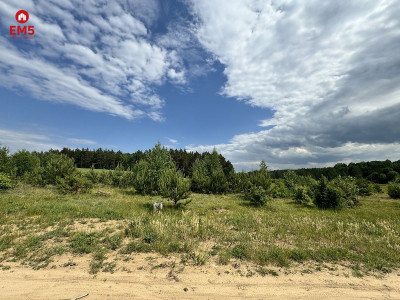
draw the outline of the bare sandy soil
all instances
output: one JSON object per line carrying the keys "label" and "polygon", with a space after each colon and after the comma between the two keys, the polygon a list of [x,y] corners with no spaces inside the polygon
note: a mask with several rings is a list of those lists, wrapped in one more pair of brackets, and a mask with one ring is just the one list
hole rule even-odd
{"label": "bare sandy soil", "polygon": [[66,262],[71,261],[71,257],[62,257],[47,268],[35,271],[28,267],[10,263],[11,269],[7,270],[0,270],[0,299],[72,299],[88,293],[83,299],[232,299],[383,299],[400,299],[400,271],[395,271],[382,278],[371,276],[359,278],[352,276],[350,270],[339,268],[334,271],[325,270],[319,271],[314,271],[309,274],[291,269],[287,271],[276,269],[279,276],[267,275],[263,277],[258,272],[252,272],[250,265],[236,264],[225,266],[219,266],[212,264],[200,267],[190,266],[183,266],[179,263],[173,264],[173,260],[149,255],[135,255],[133,260],[126,262],[118,262],[118,266],[114,273],[108,273],[100,272],[95,276],[88,273],[90,257],[72,257],[77,266],[65,266]]}

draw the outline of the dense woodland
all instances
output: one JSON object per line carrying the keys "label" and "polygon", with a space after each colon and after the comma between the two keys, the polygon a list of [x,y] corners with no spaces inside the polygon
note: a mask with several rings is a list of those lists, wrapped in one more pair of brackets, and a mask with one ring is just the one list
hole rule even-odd
{"label": "dense woodland", "polygon": [[247,172],[235,172],[231,163],[215,151],[208,153],[188,152],[184,150],[169,150],[158,143],[151,149],[143,152],[125,153],[108,150],[71,149],[53,150],[38,153],[21,150],[11,155],[6,147],[0,147],[0,190],[5,190],[20,182],[38,186],[54,185],[63,193],[82,193],[90,191],[94,184],[103,184],[123,188],[133,188],[134,192],[145,195],[158,195],[174,201],[175,206],[181,200],[188,198],[191,192],[216,194],[231,193],[242,193],[252,204],[260,206],[265,204],[273,198],[293,198],[298,204],[307,205],[313,204],[320,208],[356,207],[360,204],[358,197],[382,192],[380,185],[388,183],[388,193],[393,198],[400,198],[400,161],[392,162],[388,160],[345,164],[339,162],[334,167],[292,170],[269,171],[266,163],[262,161],[258,170]]}
{"label": "dense woodland", "polygon": [[[346,164],[342,163],[338,163],[334,167],[316,168],[305,168],[294,170],[295,173],[300,176],[310,176],[318,181],[323,176],[330,180],[340,177],[349,176],[357,178],[364,178],[375,183],[379,183],[384,184],[394,180],[400,172],[400,160],[393,162],[389,160],[377,161],[353,163]],[[113,170],[119,165],[126,170],[132,168],[135,164],[144,159],[150,150],[142,151],[137,151],[133,153],[124,153],[120,151],[107,150],[100,148],[95,150],[83,149],[74,149],[64,148],[61,150],[51,150],[47,152],[35,153],[40,157],[49,153],[60,153],[74,159],[75,163],[78,168],[89,168]],[[201,153],[182,150],[170,149],[169,153],[178,170],[182,171],[185,176],[189,176],[194,162],[198,159],[204,159],[205,156],[212,155],[208,152]],[[226,177],[233,171],[233,167],[230,161],[225,159],[220,153],[219,158]],[[275,170],[270,172],[272,178],[277,179],[283,179],[288,170]]]}
{"label": "dense woodland", "polygon": [[[140,161],[145,159],[147,154],[152,150],[141,151],[139,150],[133,153],[124,153],[120,151],[106,150],[101,148],[94,150],[89,150],[88,148],[76,149],[63,148],[62,150],[51,150],[47,152],[41,152],[36,154],[40,156],[46,155],[46,153],[57,153],[64,154],[69,157],[74,159],[75,163],[78,168],[89,168],[113,170],[119,165],[126,170],[131,168]],[[190,152],[183,150],[170,149],[169,153],[178,170],[182,171],[185,176],[189,176],[194,162],[198,159],[203,159],[211,153],[207,152],[201,153],[195,152]],[[233,169],[231,162],[226,160],[222,155],[218,155],[225,175],[228,175]]]}

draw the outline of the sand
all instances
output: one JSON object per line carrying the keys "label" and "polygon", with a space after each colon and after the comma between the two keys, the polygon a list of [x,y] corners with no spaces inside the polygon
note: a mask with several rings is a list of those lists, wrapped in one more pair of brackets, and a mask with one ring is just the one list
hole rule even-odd
{"label": "sand", "polygon": [[221,266],[210,263],[204,266],[183,266],[174,258],[155,257],[150,255],[141,254],[134,256],[132,260],[127,262],[118,261],[118,266],[114,273],[99,272],[96,276],[88,273],[90,256],[71,258],[78,265],[65,267],[64,265],[71,257],[61,257],[47,268],[34,271],[29,266],[22,266],[16,263],[8,263],[12,268],[8,270],[0,270],[0,299],[74,299],[80,295],[90,294],[82,299],[219,299],[355,299],[400,299],[400,271],[395,271],[382,278],[378,276],[366,276],[359,278],[352,276],[350,270],[339,268],[332,272],[328,270],[314,271],[305,274],[298,270],[291,269],[287,270],[276,269],[279,276],[267,275],[263,277],[256,272],[251,272],[251,267],[243,263],[226,266]]}

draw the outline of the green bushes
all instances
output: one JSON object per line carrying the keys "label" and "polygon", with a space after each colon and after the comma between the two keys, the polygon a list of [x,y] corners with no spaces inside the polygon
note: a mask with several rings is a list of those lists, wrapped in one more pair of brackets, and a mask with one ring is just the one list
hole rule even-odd
{"label": "green bushes", "polygon": [[180,200],[188,198],[190,195],[190,179],[184,177],[182,173],[173,169],[167,169],[163,171],[159,180],[160,194],[164,197],[174,201],[174,205],[176,206]]}
{"label": "green bushes", "polygon": [[51,184],[56,185],[58,178],[67,178],[71,176],[78,171],[74,163],[74,160],[62,154],[50,154],[45,157],[44,158],[42,163],[43,167],[39,171],[41,175],[42,180],[47,184]]}
{"label": "green bushes", "polygon": [[294,199],[296,204],[304,205],[308,205],[312,202],[313,196],[311,189],[306,186],[300,186],[295,188]]}
{"label": "green bushes", "polygon": [[252,186],[245,194],[245,198],[250,201],[251,204],[255,206],[262,206],[266,205],[270,198],[268,196],[267,192],[260,186]]}
{"label": "green bushes", "polygon": [[268,172],[266,163],[262,160],[260,164],[260,169],[256,171],[252,171],[250,174],[250,181],[254,186],[258,186],[262,187],[265,191],[269,191],[270,188],[272,183],[269,172]]}
{"label": "green bushes", "polygon": [[67,177],[62,178],[57,176],[57,180],[56,184],[57,188],[60,192],[65,194],[70,193],[76,193],[74,194],[82,193],[86,193],[90,191],[93,187],[93,183],[88,179],[84,177],[80,176],[80,174],[79,173],[75,173]]}
{"label": "green bushes", "polygon": [[396,199],[400,199],[400,184],[398,183],[390,183],[388,186],[388,194],[391,198]]}
{"label": "green bushes", "polygon": [[348,207],[354,207],[360,205],[360,203],[358,197],[359,191],[354,179],[351,177],[343,177],[339,176],[330,183],[334,185],[334,186],[341,190],[343,199],[345,200],[347,208]]}
{"label": "green bushes", "polygon": [[22,150],[13,154],[11,158],[11,163],[14,168],[15,168],[16,176],[18,177],[22,177],[27,173],[32,172],[38,168],[39,168],[40,164],[40,160],[37,155],[26,150]]}
{"label": "green bushes", "polygon": [[4,191],[9,189],[12,188],[12,183],[10,178],[6,174],[0,173],[0,191]]}
{"label": "green bushes", "polygon": [[374,188],[372,184],[368,181],[364,179],[359,178],[357,179],[356,179],[355,183],[358,189],[358,194],[361,196],[369,196],[373,194],[374,192]]}
{"label": "green bushes", "polygon": [[318,208],[323,209],[340,209],[345,207],[346,205],[345,201],[343,197],[343,192],[338,188],[332,184],[327,182],[327,179],[323,176],[320,181],[318,185],[315,197],[314,203]]}
{"label": "green bushes", "polygon": [[202,160],[198,159],[193,165],[192,172],[192,190],[196,192],[205,193],[214,193],[219,194],[227,192],[229,187],[229,184],[222,167],[218,153],[214,150],[210,155],[205,156]]}

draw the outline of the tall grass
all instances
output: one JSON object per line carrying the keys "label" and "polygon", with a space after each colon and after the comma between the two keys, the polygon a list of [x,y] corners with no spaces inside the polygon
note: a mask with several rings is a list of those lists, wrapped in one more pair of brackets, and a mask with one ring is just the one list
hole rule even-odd
{"label": "tall grass", "polygon": [[[30,263],[33,267],[46,266],[53,256],[62,253],[93,253],[94,261],[100,252],[103,263],[105,254],[117,251],[123,255],[142,252],[156,252],[165,255],[173,253],[181,255],[183,262],[191,261],[196,264],[202,264],[211,258],[224,265],[233,259],[248,260],[261,265],[272,265],[288,267],[294,262],[331,262],[360,267],[365,271],[373,270],[387,272],[400,266],[400,201],[391,199],[382,194],[361,199],[361,207],[339,211],[325,210],[301,206],[288,199],[275,199],[262,208],[251,207],[240,195],[213,195],[193,194],[189,205],[176,209],[172,203],[165,205],[161,213],[152,211],[152,203],[161,198],[135,195],[127,190],[98,186],[92,193],[80,195],[61,195],[52,188],[35,188],[28,186],[19,186],[14,190],[0,194],[0,260],[15,259]],[[71,224],[78,221],[84,223],[96,218],[101,221],[120,220],[124,225],[107,230],[84,232],[71,229]]]}

